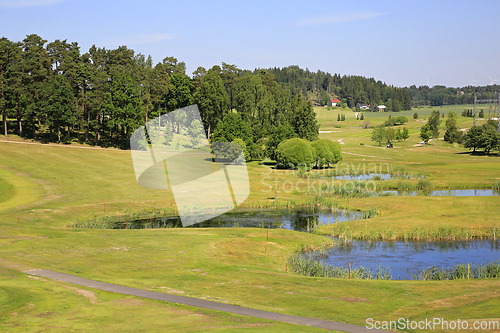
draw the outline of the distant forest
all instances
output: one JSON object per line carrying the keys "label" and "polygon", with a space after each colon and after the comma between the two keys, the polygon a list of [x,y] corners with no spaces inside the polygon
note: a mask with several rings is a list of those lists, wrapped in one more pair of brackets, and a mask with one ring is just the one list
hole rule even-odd
{"label": "distant forest", "polygon": [[431,88],[427,86],[421,86],[417,88],[414,84],[409,89],[411,96],[413,106],[421,106],[428,105],[435,106],[461,104],[472,104],[474,101],[474,94],[476,94],[478,99],[498,99],[498,94],[500,91],[500,85],[494,85],[478,87],[473,86],[469,86],[461,88],[451,88],[438,85]]}
{"label": "distant forest", "polygon": [[321,106],[327,106],[333,97],[340,99],[341,103],[350,108],[355,108],[361,104],[372,105],[370,106],[385,105],[387,109],[392,111],[411,110],[411,95],[407,88],[400,88],[387,85],[372,78],[367,78],[359,76],[341,76],[338,74],[332,74],[319,71],[315,73],[308,70],[304,70],[295,65],[283,68],[271,68],[266,70],[275,76],[276,80],[282,87],[290,89],[292,94],[299,93],[309,96],[314,103]]}
{"label": "distant forest", "polygon": [[354,108],[360,104],[373,105],[385,105],[389,111],[409,110],[413,107],[429,105],[433,106],[463,104],[473,104],[475,92],[478,99],[497,99],[500,91],[500,85],[492,85],[479,87],[471,86],[460,88],[451,88],[438,85],[431,88],[427,86],[415,86],[400,88],[387,85],[372,78],[367,78],[359,76],[341,76],[320,71],[314,72],[302,69],[297,66],[290,66],[283,68],[273,68],[267,69],[268,72],[274,74],[278,83],[291,90],[292,94],[300,92],[309,96],[314,103],[321,106],[328,105],[332,96],[339,98],[342,104],[346,104],[350,108]]}

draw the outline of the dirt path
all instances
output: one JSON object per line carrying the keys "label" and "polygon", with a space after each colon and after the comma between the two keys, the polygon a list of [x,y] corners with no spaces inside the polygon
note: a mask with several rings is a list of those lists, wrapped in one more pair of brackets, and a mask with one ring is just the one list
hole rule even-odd
{"label": "dirt path", "polygon": [[[152,299],[191,306],[241,315],[270,320],[299,325],[311,326],[331,330],[356,333],[367,332],[373,331],[361,326],[335,322],[289,315],[248,308],[187,297],[162,293],[127,287],[86,279],[71,275],[41,269],[27,270],[24,273],[31,275],[39,276],[90,288],[127,295]],[[376,332],[389,332],[380,330]]]}

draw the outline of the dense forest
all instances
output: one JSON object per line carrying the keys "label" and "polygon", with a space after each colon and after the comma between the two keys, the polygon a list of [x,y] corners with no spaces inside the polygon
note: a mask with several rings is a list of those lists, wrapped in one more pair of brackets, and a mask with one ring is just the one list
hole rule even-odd
{"label": "dense forest", "polygon": [[[261,158],[269,144],[293,137],[298,137],[313,140],[318,137],[318,128],[311,102],[300,93],[292,94],[289,89],[283,89],[275,80],[274,75],[262,69],[254,73],[240,70],[235,65],[225,64],[207,69],[200,67],[189,77],[184,63],[173,57],[167,57],[153,66],[152,59],[124,46],[111,50],[94,46],[82,55],[77,43],[58,40],[49,43],[33,33],[20,42],[13,42],[4,37],[0,41],[0,112],[2,116],[2,134],[12,133],[44,142],[77,142],[105,146],[128,148],[129,137],[135,129],[154,117],[193,104],[198,105],[207,134],[211,139],[212,133],[220,140],[242,139],[253,158]],[[223,127],[232,129],[238,128],[239,132],[222,131]]]}
{"label": "dense forest", "polygon": [[301,93],[308,96],[318,105],[324,106],[329,104],[330,99],[335,96],[345,105],[350,108],[355,108],[361,104],[374,106],[379,105],[385,105],[391,111],[411,110],[411,97],[407,88],[400,88],[387,85],[372,78],[367,78],[359,76],[342,76],[335,74],[326,73],[319,70],[315,73],[308,70],[304,70],[295,65],[283,68],[271,68],[266,70],[273,74],[280,85],[285,88],[289,88],[292,94],[297,93]]}

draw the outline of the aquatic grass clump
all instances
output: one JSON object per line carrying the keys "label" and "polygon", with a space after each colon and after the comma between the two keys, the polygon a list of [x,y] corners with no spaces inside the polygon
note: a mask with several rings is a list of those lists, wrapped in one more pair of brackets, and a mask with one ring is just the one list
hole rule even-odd
{"label": "aquatic grass clump", "polygon": [[415,186],[412,182],[407,181],[403,181],[399,180],[396,186],[398,191],[409,191],[413,190]]}
{"label": "aquatic grass clump", "polygon": [[445,280],[468,279],[495,278],[500,278],[500,265],[498,261],[493,262],[488,262],[485,264],[466,264],[460,263],[450,268],[439,268],[435,266],[431,266],[427,268],[418,271],[412,275],[412,280]]}
{"label": "aquatic grass clump", "polygon": [[500,191],[500,180],[497,181],[492,183],[492,187],[493,189],[498,191],[499,189]]}
{"label": "aquatic grass clump", "polygon": [[415,187],[417,190],[422,191],[430,191],[433,189],[433,185],[431,181],[428,179],[419,179]]}
{"label": "aquatic grass clump", "polygon": [[337,266],[329,265],[323,262],[318,261],[309,256],[307,257],[297,253],[288,260],[288,266],[292,272],[305,276],[316,277],[342,278],[363,279],[371,279],[390,280],[392,277],[389,267],[385,267],[379,266],[374,273],[372,269],[368,269],[362,266],[356,268],[352,267],[350,273],[348,268]]}
{"label": "aquatic grass clump", "polygon": [[364,213],[363,218],[366,219],[368,219],[377,216],[377,207],[375,206],[371,206],[362,213]]}

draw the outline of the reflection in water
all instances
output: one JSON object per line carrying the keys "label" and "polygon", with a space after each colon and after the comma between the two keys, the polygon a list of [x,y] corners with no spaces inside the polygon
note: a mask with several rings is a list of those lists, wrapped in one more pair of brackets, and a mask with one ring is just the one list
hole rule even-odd
{"label": "reflection in water", "polygon": [[[363,218],[363,213],[359,212],[333,211],[324,211],[300,209],[296,210],[251,210],[231,212],[224,214],[203,222],[190,226],[194,228],[219,227],[234,227],[281,228],[309,232],[321,225],[359,219]],[[156,218],[143,219],[132,221],[115,223],[115,229],[127,229],[162,228],[183,227],[179,217],[162,217]]]}
{"label": "reflection in water", "polygon": [[311,252],[313,258],[335,266],[348,267],[349,263],[355,267],[375,268],[379,266],[390,267],[393,279],[410,279],[412,275],[423,269],[433,266],[444,268],[449,268],[459,263],[482,264],[500,260],[500,254],[499,250],[500,244],[499,240],[475,240],[473,241],[437,241],[433,242],[399,241],[365,241],[339,242],[339,245],[323,253]]}

